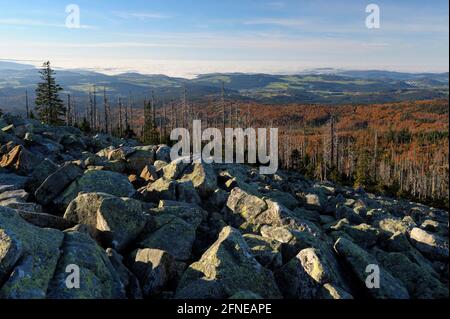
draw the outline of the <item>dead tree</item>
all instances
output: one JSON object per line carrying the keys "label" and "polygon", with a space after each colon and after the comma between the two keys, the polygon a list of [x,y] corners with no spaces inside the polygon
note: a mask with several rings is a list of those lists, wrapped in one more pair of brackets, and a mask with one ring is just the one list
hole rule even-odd
{"label": "dead tree", "polygon": [[171,130],[172,132],[176,126],[175,125],[175,121],[174,106],[174,102],[172,99],[170,102],[171,111],[170,109],[171,116],[170,114]]}
{"label": "dead tree", "polygon": [[221,104],[222,122],[222,127],[223,137],[225,133],[225,105],[224,88],[224,82],[222,81],[221,98]]}
{"label": "dead tree", "polygon": [[109,104],[107,99],[106,92],[106,88],[104,87],[104,121],[104,125],[105,133],[108,133],[109,119],[110,121],[108,114],[108,104]]}
{"label": "dead tree", "polygon": [[96,87],[97,86],[93,85],[93,97],[92,114],[92,127],[94,134],[97,130],[97,109],[96,92]]}
{"label": "dead tree", "polygon": [[156,127],[155,116],[155,100],[154,91],[152,91],[151,96],[151,124],[152,128]]}
{"label": "dead tree", "polygon": [[119,98],[119,103],[118,101],[119,107],[119,122],[118,129],[119,137],[122,137],[123,132],[122,121],[122,102],[120,96]]}
{"label": "dead tree", "polygon": [[76,97],[72,96],[72,111],[73,125],[76,126],[78,125],[78,116],[76,107],[75,98]]}
{"label": "dead tree", "polygon": [[92,89],[90,89],[89,92],[89,97],[88,114],[89,124],[91,129],[93,129],[94,122],[93,119],[93,102]]}
{"label": "dead tree", "polygon": [[29,103],[28,96],[28,92],[26,89],[25,94],[26,110],[26,117],[28,120],[29,116]]}
{"label": "dead tree", "polygon": [[133,112],[133,108],[134,100],[132,95],[130,91],[130,128],[132,132],[133,130],[133,119],[134,121]]}
{"label": "dead tree", "polygon": [[66,126],[70,126],[71,124],[71,96],[69,93],[67,96],[67,101],[66,116],[65,123],[66,121]]}

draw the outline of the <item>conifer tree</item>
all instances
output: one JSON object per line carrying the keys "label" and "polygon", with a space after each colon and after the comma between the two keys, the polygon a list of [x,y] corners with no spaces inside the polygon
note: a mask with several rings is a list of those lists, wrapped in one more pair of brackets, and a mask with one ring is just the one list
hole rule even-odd
{"label": "conifer tree", "polygon": [[58,125],[63,123],[63,119],[60,118],[65,116],[65,107],[63,101],[59,97],[58,92],[63,90],[61,86],[57,84],[54,75],[54,71],[51,67],[48,61],[44,63],[42,68],[39,72],[41,75],[42,82],[38,84],[36,91],[35,107],[40,119],[47,124],[51,124]]}

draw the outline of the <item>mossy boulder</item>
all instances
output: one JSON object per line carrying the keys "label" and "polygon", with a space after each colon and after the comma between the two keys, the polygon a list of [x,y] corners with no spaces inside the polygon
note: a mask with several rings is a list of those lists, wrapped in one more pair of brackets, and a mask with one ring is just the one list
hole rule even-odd
{"label": "mossy boulder", "polygon": [[130,155],[127,154],[126,158],[127,162],[127,169],[132,172],[136,174],[140,174],[146,165],[151,165],[154,163],[155,159],[155,152],[154,148],[146,149],[144,149],[134,148],[134,152]]}
{"label": "mossy boulder", "polygon": [[164,177],[162,177],[144,187],[139,189],[139,192],[143,195],[144,200],[152,202],[157,202],[160,200],[176,200],[176,182],[172,180],[167,179]]}
{"label": "mossy boulder", "polygon": [[45,159],[39,163],[34,169],[30,179],[27,183],[27,189],[34,193],[40,185],[44,182],[46,178],[55,172],[59,167],[49,159]]}
{"label": "mossy boulder", "polygon": [[105,193],[85,193],[79,195],[70,203],[65,212],[64,218],[74,223],[89,225],[106,234],[105,237],[110,239],[108,244],[113,248],[119,251],[123,250],[133,241],[134,241],[143,230],[147,222],[148,218],[145,214],[145,203],[133,199],[125,198],[121,198]]}
{"label": "mossy boulder", "polygon": [[235,226],[239,227],[252,220],[255,218],[268,208],[267,203],[262,199],[241,189],[236,187],[231,192],[228,198],[226,206],[231,211],[231,215]]}
{"label": "mossy boulder", "polygon": [[138,278],[145,296],[152,296],[160,294],[167,285],[176,275],[176,266],[174,257],[162,250],[145,248],[146,249],[139,249],[132,253],[131,269]]}
{"label": "mossy boulder", "polygon": [[270,199],[275,202],[278,202],[284,206],[291,210],[295,209],[299,205],[299,201],[294,197],[291,194],[277,190],[272,190],[264,193],[264,196]]}
{"label": "mossy boulder", "polygon": [[66,208],[69,203],[78,196],[79,193],[84,192],[86,193],[91,192],[98,192],[110,194],[119,197],[132,197],[136,192],[133,186],[129,181],[126,175],[109,171],[88,170],[79,178],[71,183],[67,189],[59,196],[55,199],[55,203]]}
{"label": "mossy boulder", "polygon": [[425,255],[433,260],[449,260],[449,250],[448,239],[446,240],[438,235],[430,233],[422,229],[415,227],[410,231],[409,236],[411,241],[416,248]]}
{"label": "mossy boulder", "polygon": [[[352,242],[344,238],[339,238],[334,245],[334,249],[339,256],[344,259],[349,268],[360,282],[361,287],[365,288],[367,292],[375,298],[386,299],[407,299],[410,297],[408,292],[401,282],[390,274],[381,264],[376,258],[360,247]],[[369,265],[374,265],[379,267],[380,273],[380,284],[379,288],[368,288],[366,285],[366,280],[369,274],[366,270]]]}
{"label": "mossy boulder", "polygon": [[[303,265],[299,255],[297,255],[282,267],[274,273],[279,287],[285,299],[315,299],[320,291],[321,284],[312,278]],[[315,270],[319,276],[318,272],[323,272],[323,268],[319,269],[317,266]]]}
{"label": "mossy boulder", "polygon": [[215,172],[211,164],[207,164],[202,162],[203,163],[194,163],[187,167],[183,172],[183,174],[180,179],[182,181],[192,181],[194,187],[202,198],[206,198],[214,192],[217,187],[217,177]]}
{"label": "mossy boulder", "polygon": [[425,299],[443,299],[449,297],[449,293],[448,288],[443,285],[439,280],[434,277],[425,269],[414,263],[407,257],[401,253],[395,252],[388,253],[376,248],[375,253],[377,258],[388,271],[403,283],[408,290],[409,293],[412,298]]}
{"label": "mossy boulder", "polygon": [[280,251],[282,243],[278,241],[253,234],[244,234],[243,236],[246,242],[250,248],[254,256],[259,263],[265,267],[271,269],[275,269],[281,267],[282,263],[282,256]]}
{"label": "mossy boulder", "polygon": [[199,261],[190,265],[183,275],[175,296],[177,298],[214,298],[221,294],[230,297],[243,290],[246,290],[259,295],[264,298],[280,298],[281,295],[276,284],[272,273],[268,270],[260,265],[253,256],[250,249],[239,231],[231,227],[225,227],[221,232],[216,242],[204,253]]}
{"label": "mossy boulder", "polygon": [[[54,276],[50,283],[48,291],[47,298],[52,299],[118,299],[125,298],[126,294],[124,285],[121,281],[119,276],[108,257],[105,251],[86,235],[79,232],[66,232],[64,235],[64,241],[62,247],[62,252],[56,268]],[[69,266],[76,266],[79,270],[79,288],[70,288],[65,284],[70,272],[66,272]]]}
{"label": "mossy boulder", "polygon": [[192,247],[196,238],[196,231],[200,224],[205,219],[205,212],[196,206],[177,204],[179,206],[171,206],[161,207],[150,210],[153,222],[149,224],[141,237],[142,239],[137,246],[141,248],[152,248],[166,251],[177,259],[183,261],[187,260],[191,257]]}
{"label": "mossy boulder", "polygon": [[48,204],[60,194],[67,186],[77,178],[83,174],[83,171],[76,165],[69,163],[67,163],[46,178],[42,183],[37,189],[35,193],[36,200],[40,203],[44,205]]}
{"label": "mossy boulder", "polygon": [[63,240],[63,233],[57,230],[51,229],[42,229],[28,223],[19,216],[14,210],[0,206],[0,282],[4,284],[0,287],[0,298],[17,299],[26,299],[45,298],[49,283],[55,270],[60,254],[60,250]]}

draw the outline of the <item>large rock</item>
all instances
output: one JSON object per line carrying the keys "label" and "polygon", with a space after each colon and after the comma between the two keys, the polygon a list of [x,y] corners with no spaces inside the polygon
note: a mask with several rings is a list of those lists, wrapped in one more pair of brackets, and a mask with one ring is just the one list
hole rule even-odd
{"label": "large rock", "polygon": [[231,192],[228,198],[226,205],[233,215],[234,223],[236,226],[240,226],[246,222],[246,221],[255,219],[259,215],[268,208],[267,203],[262,199],[239,188],[234,188]]}
{"label": "large rock", "polygon": [[[52,299],[120,299],[126,297],[125,287],[107,255],[105,251],[86,235],[79,232],[66,232],[64,235],[64,241],[62,247],[62,252],[57,265],[53,278],[49,284],[47,298]],[[67,278],[70,273],[66,272],[69,266],[78,266],[80,284],[79,288],[69,288],[66,283]]]}
{"label": "large rock", "polygon": [[270,198],[273,202],[278,202],[284,206],[291,210],[295,209],[299,204],[298,200],[291,195],[291,194],[277,190],[272,190],[272,191],[265,193],[264,192],[264,196]]}
{"label": "large rock", "polygon": [[27,189],[29,189],[33,194],[45,180],[47,177],[57,171],[59,167],[54,163],[50,160],[46,158],[37,165],[33,171],[33,172],[30,179],[27,183]]}
{"label": "large rock", "polygon": [[[348,240],[340,237],[335,243],[334,248],[338,255],[345,260],[348,266],[356,277],[358,278],[362,287],[364,287],[369,294],[376,298],[385,299],[409,299],[409,294],[407,290],[398,279],[394,278],[386,269],[381,266],[377,259],[357,245]],[[366,271],[368,265],[375,265],[379,267],[380,273],[380,288],[367,288],[365,283],[367,278],[370,275]]]}
{"label": "large rock", "polygon": [[169,282],[171,280],[176,276],[176,271],[175,258],[163,250],[145,248],[147,249],[139,249],[132,254],[133,259],[131,265],[131,269],[138,278],[145,296],[151,296],[160,294]]}
{"label": "large rock", "polygon": [[376,253],[376,257],[389,272],[403,283],[408,290],[409,293],[412,298],[425,299],[441,299],[449,297],[449,290],[437,279],[430,274],[427,270],[420,267],[404,255],[396,252],[388,253],[377,249]]}
{"label": "large rock", "polygon": [[[322,280],[324,276],[328,275],[317,260],[304,261],[299,254],[274,273],[279,287],[285,298],[292,299],[315,299],[320,291],[321,282],[316,281],[314,277]],[[315,265],[310,265],[314,261]],[[315,276],[313,277],[309,274],[311,273]],[[302,264],[306,262],[306,266]],[[316,269],[312,268],[315,266]]]}
{"label": "large rock", "polygon": [[180,203],[175,206],[160,207],[151,211],[153,219],[153,224],[150,223],[146,231],[147,235],[142,235],[143,239],[137,245],[142,248],[152,248],[166,251],[177,259],[183,261],[187,260],[191,257],[192,249],[196,236],[196,231],[200,224],[205,218],[205,212],[196,206],[184,205]]}
{"label": "large rock", "polygon": [[60,254],[60,250],[63,240],[63,233],[59,231],[51,229],[42,229],[32,225],[23,220],[14,210],[0,206],[0,283],[3,283],[0,289],[0,298],[23,299],[45,298],[49,283],[54,273]]}
{"label": "large rock", "polygon": [[114,172],[106,171],[88,170],[79,178],[71,183],[67,189],[59,196],[55,199],[55,203],[64,207],[65,207],[82,192],[88,193],[89,192],[98,192],[110,194],[119,197],[132,197],[136,192],[133,186],[129,181],[126,175]]}
{"label": "large rock", "polygon": [[39,164],[40,160],[37,156],[30,152],[21,145],[18,145],[12,149],[9,153],[3,156],[0,162],[0,167],[11,169],[15,171],[21,175],[27,175]]}
{"label": "large rock", "polygon": [[166,165],[162,167],[163,175],[166,179],[173,180],[174,180],[178,179],[189,164],[184,162],[180,159],[173,161]]}
{"label": "large rock", "polygon": [[83,171],[77,166],[73,164],[69,163],[64,165],[53,173],[45,179],[43,183],[39,186],[35,193],[35,197],[38,202],[44,205],[48,204],[54,199],[72,182],[78,177],[82,175]]}
{"label": "large rock", "polygon": [[426,255],[430,258],[438,260],[448,260],[449,256],[449,251],[448,240],[446,241],[435,234],[432,234],[422,229],[416,227],[412,229],[409,235],[412,242],[419,251]]}
{"label": "large rock", "polygon": [[146,165],[142,171],[141,170],[140,176],[143,180],[152,182],[158,179],[159,177],[156,168],[152,165]]}
{"label": "large rock", "polygon": [[152,202],[157,202],[160,200],[176,200],[176,182],[172,180],[169,180],[163,177],[162,177],[140,189],[139,188],[139,192],[143,195],[144,200]]}
{"label": "large rock", "polygon": [[9,173],[0,173],[0,192],[10,190],[14,190],[21,189],[25,188],[26,183],[29,181],[29,177],[20,176],[15,174]]}
{"label": "large rock", "polygon": [[181,181],[191,180],[194,186],[194,187],[202,198],[206,198],[211,194],[217,189],[217,177],[215,172],[213,169],[211,164],[201,163],[193,163],[185,169],[181,178]]}
{"label": "large rock", "polygon": [[61,217],[44,213],[38,212],[32,212],[25,210],[17,210],[20,216],[29,223],[42,228],[52,228],[60,230],[64,230],[75,226],[73,222],[67,220]]}
{"label": "large rock", "polygon": [[197,192],[192,182],[192,181],[187,180],[189,181],[184,181],[176,183],[176,190],[177,200],[181,202],[185,202],[195,204],[201,205],[202,201]]}
{"label": "large rock", "polygon": [[319,229],[311,222],[299,218],[294,213],[279,203],[268,199],[264,200],[255,195],[243,190],[239,188],[234,188],[231,192],[227,202],[227,206],[231,213],[233,224],[238,227],[253,232],[259,232],[262,227],[266,225],[277,227],[288,226],[292,229],[295,229],[303,231],[305,230],[312,233],[318,233]]}
{"label": "large rock", "polygon": [[100,231],[105,233],[105,237],[109,237],[111,247],[119,251],[125,249],[143,230],[147,222],[148,218],[144,213],[145,207],[144,203],[133,199],[121,198],[105,193],[85,193],[79,195],[70,203],[65,212],[64,218],[74,223],[81,224],[85,224],[93,227]]}
{"label": "large rock", "polygon": [[252,234],[244,234],[243,236],[246,242],[250,248],[252,252],[257,261],[263,266],[270,269],[275,269],[281,267],[282,263],[282,256],[280,251],[282,243],[275,240]]}
{"label": "large rock", "polygon": [[141,287],[137,278],[123,263],[124,258],[112,248],[107,248],[106,252],[110,260],[112,265],[119,276],[122,283],[124,284],[127,297],[130,299],[142,299],[143,296]]}
{"label": "large rock", "polygon": [[177,298],[214,298],[227,296],[230,297],[243,290],[249,291],[259,295],[264,298],[280,298],[281,296],[273,276],[271,272],[260,265],[253,256],[250,249],[241,234],[236,230],[230,227],[225,227],[220,234],[218,239],[203,255],[199,261],[190,265],[183,275],[175,296]]}
{"label": "large rock", "polygon": [[11,199],[14,199],[19,202],[25,202],[28,198],[29,194],[24,190],[23,189],[20,189],[16,190],[10,190],[0,193],[0,205],[4,206],[2,204],[3,201],[7,201]]}
{"label": "large rock", "polygon": [[325,196],[321,194],[318,194],[312,193],[310,194],[306,194],[305,197],[305,201],[307,205],[307,207],[312,208],[310,209],[323,210],[324,209],[327,203],[327,200]]}
{"label": "large rock", "polygon": [[136,149],[135,147],[135,150],[131,155],[127,156],[127,168],[131,171],[137,174],[140,174],[146,165],[151,165],[154,163],[155,159],[155,153],[154,149],[145,150],[141,149]]}
{"label": "large rock", "polygon": [[108,160],[124,160],[125,162],[126,158],[137,151],[133,148],[128,146],[123,146],[116,149],[110,150],[112,151],[107,152],[106,156]]}
{"label": "large rock", "polygon": [[339,237],[343,235],[349,236],[352,240],[352,241],[365,248],[371,247],[375,245],[380,237],[380,232],[378,229],[374,228],[369,225],[364,223],[354,226],[348,224],[344,222],[345,223],[339,223],[333,228],[338,231],[332,233],[332,236],[337,239]]}
{"label": "large rock", "polygon": [[156,160],[164,161],[165,162],[169,162],[171,161],[170,154],[171,148],[166,145],[160,145],[156,151],[156,155],[155,153]]}

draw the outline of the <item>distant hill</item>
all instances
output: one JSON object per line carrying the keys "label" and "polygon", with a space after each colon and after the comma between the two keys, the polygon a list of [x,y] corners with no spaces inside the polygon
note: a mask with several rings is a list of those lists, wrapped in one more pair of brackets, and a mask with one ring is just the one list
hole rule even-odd
{"label": "distant hill", "polygon": [[[188,79],[158,75],[147,75],[136,73],[126,73],[115,75],[107,75],[96,72],[81,70],[56,70],[57,81],[66,91],[76,97],[81,103],[85,103],[90,89],[93,85],[97,85],[97,93],[105,89],[111,101],[115,101],[118,96],[127,97],[131,94],[138,107],[153,93],[159,101],[179,100],[185,87],[190,101],[210,101],[220,94],[223,82],[227,99],[273,104],[299,103],[304,104],[356,104],[394,102],[408,100],[422,100],[438,98],[448,98],[448,73],[407,73],[375,70],[357,71],[326,69],[315,69],[293,75],[256,74],[238,73],[223,73],[203,74],[193,79]],[[17,108],[21,109],[24,104],[24,94],[27,89],[32,100],[35,87],[39,80],[37,69],[30,65],[0,61],[0,108],[13,111]]]}
{"label": "distant hill", "polygon": [[18,63],[14,62],[6,61],[0,61],[0,70],[18,70],[33,69],[36,68],[32,65]]}

